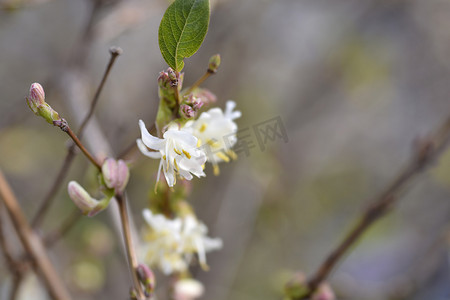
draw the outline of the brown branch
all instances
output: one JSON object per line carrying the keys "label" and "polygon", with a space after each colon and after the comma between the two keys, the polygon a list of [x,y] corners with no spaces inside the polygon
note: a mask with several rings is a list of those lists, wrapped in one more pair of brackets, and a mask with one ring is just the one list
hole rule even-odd
{"label": "brown branch", "polygon": [[70,300],[71,298],[62,281],[60,276],[56,272],[48,256],[45,248],[38,236],[34,233],[19,205],[17,200],[8,183],[0,169],[0,194],[11,218],[13,224],[24,247],[32,259],[33,263],[33,266],[43,281],[52,299],[59,300]]}
{"label": "brown branch", "polygon": [[[31,223],[34,228],[38,227],[43,220],[45,215],[50,207],[55,196],[61,185],[66,177],[75,156],[75,144],[72,143],[69,147],[66,156],[53,184],[43,200],[41,205],[38,210]],[[82,121],[77,133],[78,136],[81,140],[85,129],[94,112],[98,102],[99,97],[107,80],[111,70],[118,56],[122,53],[122,49],[118,47],[111,47],[109,50],[111,56],[101,81],[91,102],[90,109]]]}
{"label": "brown branch", "polygon": [[96,160],[91,153],[87,150],[79,139],[76,135],[71,129],[68,125],[66,121],[63,119],[62,124],[58,125],[61,129],[62,130],[68,134],[69,136],[78,147],[89,160],[98,170],[101,170],[101,163]]}
{"label": "brown branch", "polygon": [[81,140],[85,127],[89,121],[93,114],[96,106],[98,102],[99,97],[106,81],[108,77],[114,63],[119,55],[123,52],[121,48],[119,47],[110,47],[109,51],[111,55],[110,59],[103,76],[101,81],[91,102],[90,108],[87,114],[81,124],[77,134]]}
{"label": "brown branch", "polygon": [[2,251],[6,261],[7,266],[11,273],[13,273],[13,274],[17,272],[17,263],[12,253],[13,251],[11,250],[4,234],[3,225],[3,218],[1,215],[3,211],[3,205],[0,201],[0,247]]}
{"label": "brown branch", "polygon": [[137,296],[139,300],[145,299],[140,282],[137,275],[137,271],[138,263],[136,254],[134,248],[132,239],[129,219],[127,205],[125,197],[121,194],[116,194],[115,197],[117,201],[121,218],[121,222],[124,241],[125,246],[127,255],[128,262],[131,274],[135,291],[137,292]]}
{"label": "brown branch", "polygon": [[183,94],[187,95],[190,94],[193,90],[201,85],[204,81],[210,77],[210,76],[215,74],[215,72],[209,69],[192,85],[192,86],[188,88],[188,90]]}
{"label": "brown branch", "polygon": [[309,293],[298,299],[306,299],[311,296],[317,288],[330,274],[337,264],[354,244],[371,225],[387,213],[387,212],[399,198],[400,194],[405,188],[408,183],[421,172],[425,170],[428,165],[438,157],[445,148],[450,137],[450,116],[435,132],[430,138],[421,141],[417,146],[416,151],[409,163],[394,179],[379,196],[374,199],[372,203],[364,213],[355,226],[344,239],[328,256],[308,282],[309,289]]}

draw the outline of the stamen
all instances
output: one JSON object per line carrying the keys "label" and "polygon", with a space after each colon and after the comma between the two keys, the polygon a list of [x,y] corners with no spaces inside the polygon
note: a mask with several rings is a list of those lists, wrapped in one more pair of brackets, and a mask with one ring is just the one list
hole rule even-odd
{"label": "stamen", "polygon": [[166,160],[166,155],[163,155],[162,159],[163,157],[163,160]]}
{"label": "stamen", "polygon": [[232,150],[228,150],[227,152],[228,156],[232,158],[233,160],[237,160],[237,158],[238,158],[236,153]]}
{"label": "stamen", "polygon": [[222,152],[218,152],[217,154],[216,152],[217,157],[218,157],[224,161],[227,162],[231,161],[230,160],[228,156],[227,156]]}
{"label": "stamen", "polygon": [[216,148],[220,146],[220,144],[216,141],[211,140],[213,139],[208,139],[207,142],[207,144],[211,146],[212,147]]}
{"label": "stamen", "polygon": [[202,133],[206,130],[207,126],[206,123],[203,123],[199,130],[200,133]]}
{"label": "stamen", "polygon": [[220,174],[220,170],[218,165],[216,164],[214,164],[213,167],[213,172],[215,176],[218,176]]}
{"label": "stamen", "polygon": [[198,147],[200,147],[202,144],[200,139],[198,139],[197,146]]}
{"label": "stamen", "polygon": [[174,165],[176,169],[177,172],[179,172],[179,168],[175,159],[174,160]]}
{"label": "stamen", "polygon": [[182,151],[188,159],[191,159],[191,155],[186,151],[183,149]]}
{"label": "stamen", "polygon": [[181,153],[178,149],[174,148],[174,151],[179,155],[183,154],[182,153],[182,151]]}

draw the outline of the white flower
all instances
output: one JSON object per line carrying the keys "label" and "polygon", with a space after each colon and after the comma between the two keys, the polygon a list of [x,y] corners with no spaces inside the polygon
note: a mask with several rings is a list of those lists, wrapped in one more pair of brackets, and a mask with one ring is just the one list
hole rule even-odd
{"label": "white flower", "polygon": [[213,239],[206,236],[207,232],[206,226],[202,223],[197,221],[193,216],[189,216],[182,219],[179,218],[171,220],[160,214],[153,214],[149,209],[143,210],[143,215],[150,228],[146,233],[145,238],[148,242],[146,257],[150,265],[156,265],[167,275],[176,272],[181,272],[187,270],[188,266],[191,261],[194,254],[198,254],[199,262],[203,268],[207,268],[206,261],[206,252],[222,248],[222,241],[219,239]]}
{"label": "white flower", "polygon": [[207,160],[213,164],[215,174],[217,175],[219,171],[217,164],[223,161],[228,162],[231,158],[236,159],[236,154],[230,149],[236,144],[237,140],[236,134],[238,128],[234,120],[241,116],[241,111],[233,111],[236,105],[234,101],[229,100],[226,104],[226,108],[224,113],[220,108],[213,108],[201,114],[197,120],[187,122],[184,128],[185,130],[189,130],[194,136],[198,138],[202,149],[204,149],[207,156]]}
{"label": "white flower", "polygon": [[[206,176],[203,170],[203,166],[206,160],[206,156],[203,150],[197,148],[198,139],[189,132],[185,130],[179,129],[177,125],[169,126],[168,130],[163,135],[163,139],[152,136],[147,130],[143,121],[139,119],[139,124],[142,138],[137,140],[137,144],[140,151],[145,155],[152,158],[161,158],[157,178],[158,183],[162,166],[167,183],[171,188],[176,182],[176,174],[183,178],[190,180],[193,178],[192,173],[198,177]],[[150,152],[147,148],[154,150]]]}
{"label": "white flower", "polygon": [[173,296],[175,300],[192,300],[198,298],[202,296],[204,292],[204,287],[202,283],[194,279],[188,278],[186,279],[182,279],[177,281],[174,286],[174,291]]}

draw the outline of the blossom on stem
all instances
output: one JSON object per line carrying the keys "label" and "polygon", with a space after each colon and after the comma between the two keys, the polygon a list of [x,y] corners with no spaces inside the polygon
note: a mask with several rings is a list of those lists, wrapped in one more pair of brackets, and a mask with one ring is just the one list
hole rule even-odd
{"label": "blossom on stem", "polygon": [[[139,119],[139,124],[141,132],[141,139],[137,139],[137,145],[142,154],[155,159],[161,159],[157,177],[157,182],[159,181],[161,169],[162,168],[164,172],[165,178],[171,188],[176,182],[176,174],[183,178],[189,180],[193,178],[192,174],[198,177],[206,176],[202,169],[206,161],[206,156],[203,150],[197,149],[198,139],[189,132],[185,130],[179,129],[178,125],[170,125],[164,134],[162,139],[151,135],[146,128],[143,121]],[[155,151],[150,151],[150,149]]]}
{"label": "blossom on stem", "polygon": [[194,136],[198,138],[202,149],[204,149],[207,156],[207,161],[213,164],[215,175],[219,173],[218,163],[223,161],[228,162],[230,158],[234,159],[237,155],[230,149],[236,144],[237,140],[236,134],[237,132],[237,124],[233,121],[241,116],[241,111],[234,111],[236,104],[234,101],[229,100],[226,104],[226,108],[224,113],[221,108],[213,108],[201,114],[197,120],[189,121],[186,123],[184,129],[190,131]]}
{"label": "blossom on stem", "polygon": [[149,265],[157,265],[166,275],[187,270],[188,266],[191,261],[194,254],[197,254],[200,264],[204,269],[208,268],[206,262],[206,252],[222,248],[222,242],[219,238],[214,239],[207,237],[207,227],[191,215],[183,218],[169,219],[161,214],[153,214],[148,208],[142,212],[144,217],[150,228],[147,231],[145,237],[148,242],[147,251],[147,257]]}

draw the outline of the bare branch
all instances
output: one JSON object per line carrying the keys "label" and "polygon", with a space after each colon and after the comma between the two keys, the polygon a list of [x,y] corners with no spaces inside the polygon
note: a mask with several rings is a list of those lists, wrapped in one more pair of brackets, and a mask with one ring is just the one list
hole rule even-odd
{"label": "bare branch", "polygon": [[42,242],[39,238],[33,231],[26,219],[11,188],[0,170],[0,194],[11,218],[14,226],[23,245],[33,262],[33,266],[42,279],[52,299],[59,300],[70,300],[71,298],[62,281],[60,276],[57,273],[47,255],[46,250]]}
{"label": "bare branch", "polygon": [[405,188],[417,175],[425,170],[431,162],[438,158],[450,139],[450,116],[430,137],[418,143],[416,150],[410,161],[406,166],[380,194],[372,201],[373,205],[369,206],[357,223],[344,239],[328,256],[308,282],[309,289],[309,293],[300,299],[307,299],[330,274],[337,264],[355,243],[366,231],[372,224],[386,214],[393,205],[398,200],[401,193]]}

